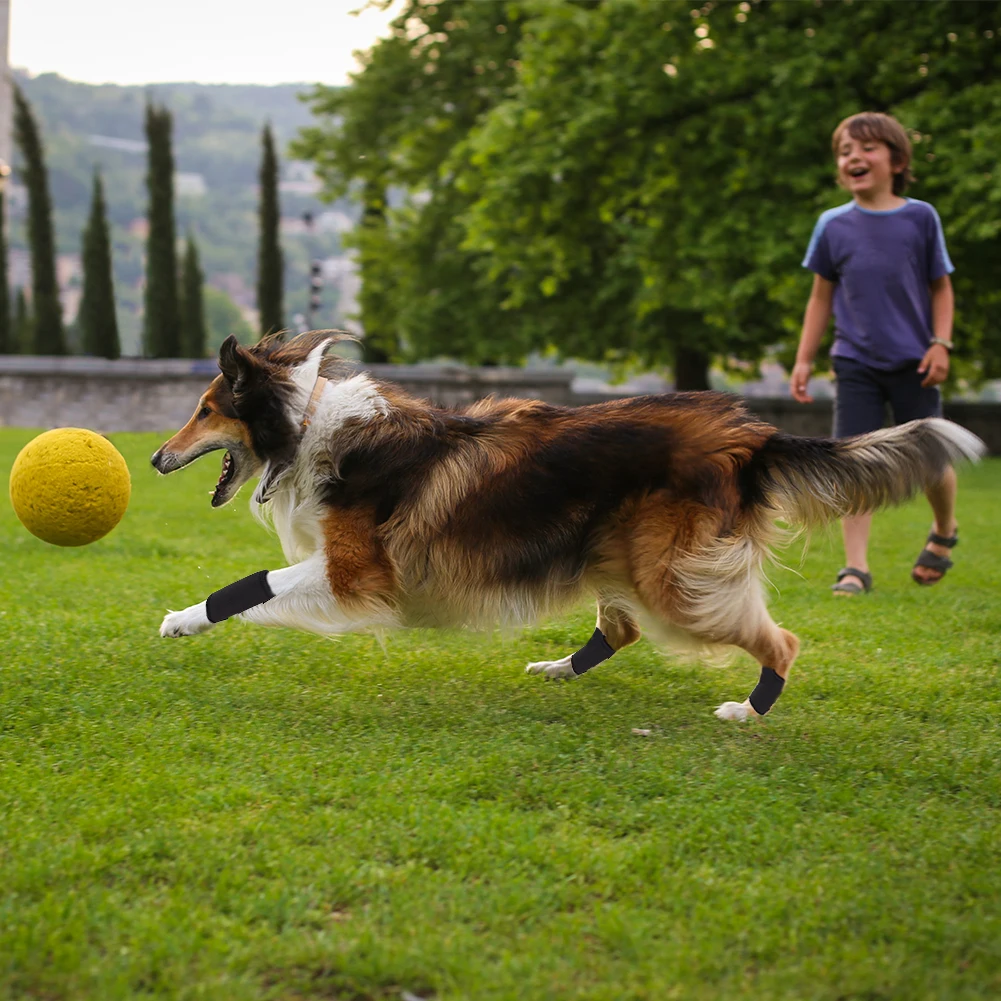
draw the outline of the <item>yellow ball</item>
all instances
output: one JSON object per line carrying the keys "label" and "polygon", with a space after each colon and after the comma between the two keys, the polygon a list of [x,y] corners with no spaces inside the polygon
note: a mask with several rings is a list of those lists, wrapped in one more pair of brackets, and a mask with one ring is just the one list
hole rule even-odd
{"label": "yellow ball", "polygon": [[27,444],[18,455],[11,471],[9,488],[12,505],[22,524],[35,536],[51,544],[63,546],[82,546],[100,539],[117,525],[127,509],[131,491],[130,474],[124,458],[106,438],[89,430],[77,428],[60,428],[43,433]]}

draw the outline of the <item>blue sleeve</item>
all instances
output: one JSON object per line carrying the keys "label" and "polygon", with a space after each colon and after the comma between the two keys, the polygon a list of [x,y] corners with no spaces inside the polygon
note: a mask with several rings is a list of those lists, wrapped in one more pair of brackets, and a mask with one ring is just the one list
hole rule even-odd
{"label": "blue sleeve", "polygon": [[814,228],[802,266],[812,271],[828,281],[837,282],[837,277],[831,257],[826,231],[829,213],[825,212],[819,218]]}
{"label": "blue sleeve", "polygon": [[952,273],[955,269],[947,250],[942,226],[940,218],[933,206],[928,205],[930,212],[929,230],[927,245],[927,277],[930,282]]}

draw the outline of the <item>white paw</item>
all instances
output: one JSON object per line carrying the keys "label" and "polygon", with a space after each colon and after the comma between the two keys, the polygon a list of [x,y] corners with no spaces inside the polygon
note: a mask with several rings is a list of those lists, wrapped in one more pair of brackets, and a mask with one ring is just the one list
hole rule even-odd
{"label": "white paw", "polygon": [[724,703],[715,710],[716,717],[723,720],[732,721],[744,721],[756,715],[747,702],[739,703],[730,701]]}
{"label": "white paw", "polygon": [[526,673],[535,675],[542,674],[551,679],[573,679],[579,676],[573,670],[570,655],[560,660],[550,662],[546,661],[530,663],[526,668]]}
{"label": "white paw", "polygon": [[168,613],[163,620],[160,629],[160,636],[173,638],[204,633],[215,625],[207,618],[205,601],[180,611]]}

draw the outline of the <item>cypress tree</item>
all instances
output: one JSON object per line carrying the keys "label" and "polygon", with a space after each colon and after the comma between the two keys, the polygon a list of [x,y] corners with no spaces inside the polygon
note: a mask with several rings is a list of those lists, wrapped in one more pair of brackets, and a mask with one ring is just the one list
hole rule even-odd
{"label": "cypress tree", "polygon": [[31,258],[34,323],[32,344],[26,349],[38,354],[49,355],[66,355],[66,347],[56,273],[56,257],[51,204],[42,142],[31,108],[19,88],[15,87],[14,133],[24,160],[22,173],[28,194],[28,232]]}
{"label": "cypress tree", "polygon": [[282,329],[283,268],[282,253],[279,240],[278,164],[270,125],[265,125],[262,135],[262,155],[259,177],[260,190],[257,301],[259,313],[260,333],[264,335]]}
{"label": "cypress tree", "polygon": [[200,267],[197,246],[193,236],[189,233],[186,245],[181,283],[181,344],[182,356],[192,358],[202,358],[206,356],[207,340],[207,332],[204,309],[203,290],[204,277]]}
{"label": "cypress tree", "polygon": [[14,324],[14,335],[15,351],[24,354],[30,353],[33,339],[32,319],[23,287],[18,287],[15,303]]}
{"label": "cypress tree", "polygon": [[17,352],[17,344],[15,338],[15,330],[12,323],[8,282],[8,267],[7,244],[4,222],[6,217],[3,192],[0,188],[0,354],[11,354]]}
{"label": "cypress tree", "polygon": [[83,292],[80,306],[79,319],[84,353],[109,358],[119,358],[121,353],[115,305],[112,270],[111,248],[102,183],[99,175],[95,172],[90,216],[83,237]]}
{"label": "cypress tree", "polygon": [[178,302],[176,244],[173,199],[173,183],[174,165],[171,144],[172,118],[168,109],[148,103],[146,108],[145,129],[148,141],[149,234],[147,244],[146,279],[144,302],[144,352],[148,357],[163,358],[178,357],[180,349],[180,330]]}

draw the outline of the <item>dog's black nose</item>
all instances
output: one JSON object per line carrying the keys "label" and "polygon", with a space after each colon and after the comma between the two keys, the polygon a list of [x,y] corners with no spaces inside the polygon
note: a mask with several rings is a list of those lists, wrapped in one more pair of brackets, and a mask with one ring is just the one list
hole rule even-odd
{"label": "dog's black nose", "polygon": [[162,449],[158,449],[152,456],[150,461],[154,468],[155,468],[159,471],[160,467],[159,464],[161,456]]}

